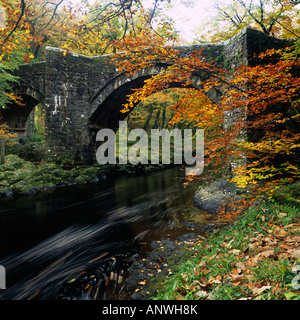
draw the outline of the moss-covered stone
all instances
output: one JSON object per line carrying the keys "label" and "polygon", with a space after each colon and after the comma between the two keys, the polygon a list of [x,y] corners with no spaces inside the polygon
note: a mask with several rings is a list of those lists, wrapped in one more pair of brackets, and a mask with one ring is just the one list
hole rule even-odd
{"label": "moss-covered stone", "polygon": [[49,172],[58,168],[58,165],[54,163],[53,163],[49,162],[51,163],[47,163],[41,164],[38,168],[39,174],[43,174],[45,172]]}
{"label": "moss-covered stone", "polygon": [[83,176],[80,175],[74,179],[74,182],[78,184],[82,184],[86,183],[86,181]]}
{"label": "moss-covered stone", "polygon": [[18,169],[22,167],[26,162],[26,161],[21,158],[17,155],[10,154],[6,156],[6,160],[4,164],[1,167],[0,165],[1,171],[8,171]]}
{"label": "moss-covered stone", "polygon": [[[61,164],[53,162],[36,164],[25,160],[16,155],[10,155],[12,154],[6,156],[6,162],[0,166],[0,197],[10,197],[13,195],[31,195],[44,190],[54,189],[54,187],[72,184],[97,183],[101,177],[105,176],[108,174],[124,174],[128,173],[149,171],[147,166],[141,165],[137,166],[129,165],[125,166],[111,165],[105,165],[101,166],[97,165],[92,167],[80,166],[75,166],[66,168]],[[163,166],[159,166],[159,168],[163,168]]]}
{"label": "moss-covered stone", "polygon": [[40,188],[39,186],[31,184],[32,183],[27,183],[24,181],[19,181],[13,185],[12,191],[17,194],[22,195],[31,195],[37,193]]}

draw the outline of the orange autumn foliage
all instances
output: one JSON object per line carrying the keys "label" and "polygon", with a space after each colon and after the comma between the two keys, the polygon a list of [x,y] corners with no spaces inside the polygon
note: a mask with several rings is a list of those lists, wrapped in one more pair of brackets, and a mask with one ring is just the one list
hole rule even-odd
{"label": "orange autumn foliage", "polygon": [[[188,94],[174,104],[175,116],[171,121],[171,125],[183,119],[195,120],[197,127],[202,128],[213,134],[213,138],[207,139],[205,143],[205,165],[212,171],[205,176],[213,177],[227,170],[234,163],[238,164],[232,169],[234,174],[231,180],[239,187],[246,188],[251,191],[251,199],[242,199],[237,206],[239,211],[260,197],[271,197],[280,185],[299,179],[299,141],[300,137],[299,128],[299,93],[300,81],[298,74],[300,65],[299,56],[299,43],[283,50],[269,50],[257,57],[259,64],[253,67],[244,66],[235,71],[233,77],[228,77],[226,71],[218,66],[214,61],[207,61],[204,57],[202,52],[194,50],[188,57],[183,54],[180,49],[149,32],[145,31],[142,37],[136,38],[132,37],[118,43],[121,53],[115,54],[114,62],[118,64],[119,71],[131,75],[145,68],[155,67],[159,62],[163,67],[158,74],[147,80],[142,88],[137,89],[129,96],[127,102],[124,106],[123,112],[128,112],[138,103],[157,91],[164,90],[177,83],[182,87],[190,88],[194,86],[192,74],[205,74],[207,79],[202,81],[201,86],[190,90]],[[239,110],[239,118],[228,126],[223,128],[223,119],[227,111]],[[212,101],[202,97],[211,89],[222,90],[223,94],[219,101]],[[202,100],[201,107],[193,102]],[[195,178],[189,176],[187,180]]]}

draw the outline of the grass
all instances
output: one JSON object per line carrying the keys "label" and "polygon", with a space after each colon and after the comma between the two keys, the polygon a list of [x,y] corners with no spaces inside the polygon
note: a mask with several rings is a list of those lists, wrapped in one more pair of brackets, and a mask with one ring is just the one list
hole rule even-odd
{"label": "grass", "polygon": [[214,300],[300,300],[300,293],[291,282],[295,280],[297,268],[300,268],[299,250],[300,240],[299,206],[300,184],[298,183],[284,189],[278,194],[275,202],[265,202],[248,211],[244,216],[230,225],[214,232],[204,242],[187,246],[186,250],[190,251],[190,258],[175,267],[152,299],[187,300],[199,299]]}

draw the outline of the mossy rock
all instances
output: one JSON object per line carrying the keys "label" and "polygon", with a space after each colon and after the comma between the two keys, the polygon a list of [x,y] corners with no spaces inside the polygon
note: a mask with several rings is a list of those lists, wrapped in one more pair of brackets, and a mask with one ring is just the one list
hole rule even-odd
{"label": "mossy rock", "polygon": [[7,179],[9,184],[11,185],[19,181],[23,180],[27,181],[32,177],[32,173],[35,169],[35,168],[34,164],[25,162],[23,166],[23,167],[7,172],[9,173],[6,177],[1,176],[1,178]]}
{"label": "mossy rock", "polygon": [[4,196],[5,197],[11,197],[15,194],[14,193],[10,188],[5,187],[1,188],[3,187],[0,187],[0,198]]}
{"label": "mossy rock", "polygon": [[39,173],[41,174],[45,172],[50,172],[58,168],[58,166],[54,163],[47,163],[40,165],[38,169]]}
{"label": "mossy rock", "polygon": [[34,194],[38,192],[40,188],[38,187],[37,189],[35,185],[32,185],[23,181],[21,181],[14,184],[12,189],[16,194],[23,195],[30,195]]}
{"label": "mossy rock", "polygon": [[25,175],[26,173],[31,175],[32,173],[36,172],[36,167],[33,163],[29,162],[25,162],[21,168],[20,169],[25,171]]}
{"label": "mossy rock", "polygon": [[95,175],[91,175],[83,174],[81,175],[87,183],[92,183],[98,181],[98,177]]}
{"label": "mossy rock", "polygon": [[74,179],[74,182],[78,184],[82,184],[86,183],[86,181],[83,176],[80,175]]}
{"label": "mossy rock", "polygon": [[69,171],[63,171],[60,176],[62,181],[64,184],[71,183],[73,182],[76,176],[77,175]]}
{"label": "mossy rock", "polygon": [[4,188],[8,188],[10,185],[8,181],[9,180],[2,180],[0,177],[0,190]]}
{"label": "mossy rock", "polygon": [[74,169],[74,172],[76,172],[76,176],[78,177],[80,176],[79,180],[74,181],[77,183],[76,181],[81,181],[83,177],[83,179],[84,181],[90,183],[97,181],[98,181],[98,177],[101,175],[101,171],[100,168],[94,167],[88,167],[90,168],[86,168]]}
{"label": "mossy rock", "polygon": [[1,171],[8,171],[18,169],[22,167],[26,162],[25,160],[20,158],[19,156],[11,154],[10,154],[5,157],[5,163],[0,167],[1,169]]}
{"label": "mossy rock", "polygon": [[74,173],[74,172],[68,170],[64,170],[60,168],[53,170],[53,172],[51,174],[52,176],[57,178],[56,183],[69,183],[73,182],[73,181],[76,176]]}
{"label": "mossy rock", "polygon": [[101,168],[99,167],[88,167],[90,168],[85,168],[83,169],[83,173],[88,176],[89,176],[94,179],[96,177],[100,176],[102,172]]}
{"label": "mossy rock", "polygon": [[61,178],[59,176],[55,176],[54,174],[49,173],[45,173],[45,174],[35,177],[31,179],[30,180],[31,184],[32,183],[38,184],[41,183],[45,185],[50,184],[48,183],[52,183],[56,185],[57,185],[61,183]]}
{"label": "mossy rock", "polygon": [[10,178],[12,174],[12,172],[10,171],[2,171],[4,172],[0,172],[0,183],[4,182],[2,181],[5,180],[10,180]]}

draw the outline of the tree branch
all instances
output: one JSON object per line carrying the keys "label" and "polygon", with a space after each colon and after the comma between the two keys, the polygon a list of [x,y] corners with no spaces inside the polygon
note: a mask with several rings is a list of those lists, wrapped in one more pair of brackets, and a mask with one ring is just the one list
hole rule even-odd
{"label": "tree branch", "polygon": [[14,27],[11,31],[3,41],[0,46],[1,48],[4,44],[11,36],[16,30],[17,29],[22,18],[24,16],[26,4],[25,5],[25,0],[21,0],[21,12],[19,17]]}

